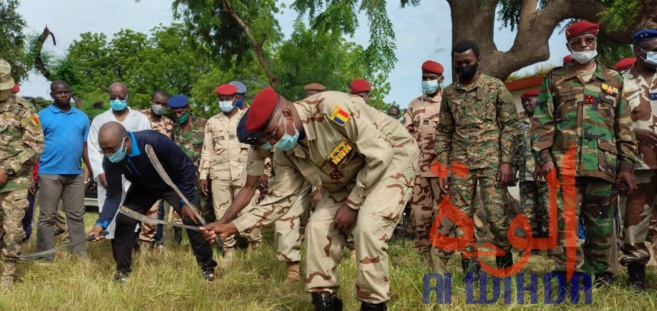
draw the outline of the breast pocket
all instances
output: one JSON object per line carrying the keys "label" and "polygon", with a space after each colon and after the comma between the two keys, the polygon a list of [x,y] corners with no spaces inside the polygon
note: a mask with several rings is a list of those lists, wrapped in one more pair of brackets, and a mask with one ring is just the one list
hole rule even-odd
{"label": "breast pocket", "polygon": [[216,152],[220,152],[226,149],[227,147],[227,133],[221,129],[216,129],[215,127],[212,132],[214,144],[214,148]]}
{"label": "breast pocket", "polygon": [[554,97],[555,99],[554,104],[557,106],[555,119],[558,121],[576,120],[577,116],[577,98],[576,93],[572,90],[559,92],[559,95]]}
{"label": "breast pocket", "polygon": [[604,120],[607,125],[614,125],[615,114],[616,98],[605,93],[600,93],[599,97],[598,112],[599,116]]}

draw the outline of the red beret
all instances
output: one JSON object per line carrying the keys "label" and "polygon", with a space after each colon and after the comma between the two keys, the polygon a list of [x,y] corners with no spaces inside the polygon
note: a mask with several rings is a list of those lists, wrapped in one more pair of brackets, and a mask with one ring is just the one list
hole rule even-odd
{"label": "red beret", "polygon": [[246,129],[250,132],[259,132],[267,126],[278,104],[279,96],[270,86],[257,93],[251,103],[251,104],[246,122]]}
{"label": "red beret", "polygon": [[11,93],[16,94],[20,92],[20,88],[18,84],[14,84],[14,85],[11,90]]}
{"label": "red beret", "polygon": [[537,89],[533,89],[526,92],[521,95],[521,99],[526,99],[524,98],[538,96],[539,94],[539,90]]}
{"label": "red beret", "polygon": [[566,30],[566,35],[567,41],[574,37],[588,33],[598,36],[599,26],[598,24],[585,21],[578,21],[569,26]]}
{"label": "red beret", "polygon": [[564,57],[563,60],[564,66],[567,63],[569,63],[573,61],[573,59],[571,55],[568,55]]}
{"label": "red beret", "polygon": [[216,92],[218,96],[229,96],[234,95],[236,94],[238,89],[237,86],[229,84],[224,84],[216,88]]}
{"label": "red beret", "polygon": [[370,84],[364,79],[355,79],[350,83],[349,88],[350,86],[350,91],[352,94],[355,93],[368,92],[372,89],[371,88]]}
{"label": "red beret", "polygon": [[428,60],[429,61],[425,61],[422,65],[422,71],[424,71],[441,75],[443,74],[444,70],[443,66],[441,64],[434,61]]}
{"label": "red beret", "polygon": [[622,71],[626,70],[632,67],[636,61],[636,58],[623,58],[616,63],[614,67],[619,70]]}

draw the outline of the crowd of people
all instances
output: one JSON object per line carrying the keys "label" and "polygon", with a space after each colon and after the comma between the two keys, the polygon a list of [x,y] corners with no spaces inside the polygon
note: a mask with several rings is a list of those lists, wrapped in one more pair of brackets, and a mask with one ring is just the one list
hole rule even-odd
{"label": "crowd of people", "polygon": [[[613,247],[619,242],[632,289],[643,290],[649,253],[646,244],[657,185],[657,136],[655,126],[657,111],[651,108],[657,99],[657,30],[639,30],[634,36],[634,60],[609,67],[596,60],[599,25],[581,20],[568,27],[565,38],[572,57],[546,75],[541,88],[521,95],[524,113],[518,114],[512,96],[502,81],[479,70],[480,52],[477,43],[465,40],[452,46],[453,65],[458,79],[444,88],[444,66],[430,59],[421,65],[422,95],[412,100],[400,119],[400,109],[394,105],[385,113],[367,105],[371,86],[364,78],[351,81],[348,93],[328,90],[318,82],[305,85],[306,97],[293,103],[270,88],[261,89],[248,104],[246,86],[237,80],[215,88],[220,112],[208,119],[195,116],[185,95],[154,91],[149,108],[140,111],[130,108],[128,86],[118,81],[108,87],[109,109],[91,120],[71,103],[71,89],[64,80],[51,83],[52,105],[38,112],[32,104],[16,95],[10,64],[0,59],[0,203],[3,211],[2,286],[11,288],[22,245],[32,232],[33,203],[38,192],[37,251],[54,249],[54,235],[66,229],[74,254],[87,257],[86,238],[111,240],[117,282],[128,282],[134,248],[162,250],[162,227],[119,212],[122,207],[163,221],[167,210],[174,219],[174,243],[181,244],[184,226],[204,280],[214,281],[216,266],[212,244],[221,238],[222,263],[231,264],[236,250],[236,233],[248,240],[248,252],[257,251],[262,243],[261,227],[275,222],[276,257],[288,266],[284,286],[303,283],[317,310],[341,310],[337,269],[347,247],[358,268],[355,295],[364,310],[386,310],[390,294],[388,243],[407,205],[415,238],[414,248],[433,272],[445,272],[455,250],[429,241],[439,202],[448,195],[452,205],[473,220],[475,195],[481,197],[493,243],[498,250],[495,260],[498,269],[509,269],[514,263],[509,231],[507,187],[519,183],[522,213],[528,218],[533,238],[548,238],[550,217],[558,218],[557,247],[547,252],[556,264],[556,273],[566,273],[566,262],[574,259],[576,270],[594,275],[596,286],[608,286],[616,273],[609,265],[620,259]],[[83,219],[85,187],[98,183],[99,218],[88,233]],[[481,274],[474,235],[461,250],[463,273]],[[573,189],[573,198],[560,191],[556,216],[549,213],[547,178],[556,175],[564,189]],[[574,205],[583,236],[574,253],[566,240],[577,233],[565,226],[567,205]],[[436,229],[444,237],[464,236],[464,230],[451,219],[442,217]],[[65,229],[55,230],[60,209],[65,213]],[[302,243],[306,248],[305,269],[300,266]],[[40,259],[46,263],[55,260],[52,253]],[[151,159],[151,149],[161,163]]]}

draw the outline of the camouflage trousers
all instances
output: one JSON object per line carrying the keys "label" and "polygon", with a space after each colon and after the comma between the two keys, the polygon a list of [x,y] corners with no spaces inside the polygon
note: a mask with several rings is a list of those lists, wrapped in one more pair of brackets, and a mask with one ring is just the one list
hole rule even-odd
{"label": "camouflage trousers", "polygon": [[[614,218],[616,206],[611,202],[615,195],[615,189],[612,183],[598,178],[586,177],[575,177],[575,185],[562,183],[562,188],[557,196],[558,208],[558,244],[553,253],[553,258],[556,265],[556,270],[565,270],[567,260],[575,260],[575,268],[579,271],[583,270],[589,273],[598,273],[606,271],[609,265],[612,238],[614,229]],[[566,243],[567,239],[577,240],[578,228],[565,228],[564,203],[574,204],[576,211],[575,217],[581,221],[584,227],[586,237],[584,244],[577,248],[576,258],[567,258],[566,249]],[[575,188],[575,202],[564,202],[563,191],[568,187]]]}
{"label": "camouflage trousers", "polygon": [[[6,262],[15,262],[17,258],[21,253],[21,242],[25,237],[25,232],[22,226],[22,220],[29,204],[27,199],[28,189],[21,189],[0,193],[0,221],[2,224],[0,231],[3,237],[2,259]],[[5,275],[13,275],[13,271],[4,270]]]}
{"label": "camouflage trousers", "polygon": [[521,212],[529,219],[533,237],[540,238],[548,237],[548,220],[549,190],[546,182],[541,182],[537,185],[535,181],[526,181],[519,184],[520,201],[521,205]]}
{"label": "camouflage trousers", "polygon": [[623,239],[621,247],[624,256],[622,260],[623,265],[635,262],[643,265],[647,265],[650,258],[650,254],[645,244],[653,211],[653,206],[657,192],[657,171],[653,170],[647,170],[643,171],[635,171],[636,182],[639,190],[627,195],[626,204],[624,215],[623,232]]}
{"label": "camouflage trousers", "polygon": [[[239,192],[244,182],[240,180],[225,180],[213,179],[211,185],[214,209],[215,216],[217,220],[221,219],[227,211],[231,204],[235,195]],[[246,233],[246,237],[249,243],[259,243],[262,239],[259,229],[253,229]],[[236,244],[235,236],[231,236],[223,240],[223,248],[226,249],[234,248]],[[248,212],[254,208],[253,202],[239,213],[238,216],[249,213]]]}
{"label": "camouflage trousers", "polygon": [[[493,244],[500,249],[506,252],[511,251],[511,245],[507,237],[507,233],[509,224],[505,207],[507,199],[505,193],[507,187],[498,187],[496,180],[497,169],[490,168],[470,170],[464,178],[452,173],[449,192],[451,203],[468,217],[472,220],[475,212],[474,205],[474,201],[479,184],[483,206],[486,212],[488,225],[493,236]],[[442,219],[438,230],[442,235],[449,236],[464,236],[463,230],[453,224],[451,220],[445,218]],[[453,251],[436,247],[438,256],[444,259],[450,258],[454,252]],[[474,246],[477,238],[473,235],[472,241],[461,251],[464,253],[474,253]]]}
{"label": "camouflage trousers", "polygon": [[416,242],[414,245],[414,250],[421,254],[431,251],[431,243],[429,239],[430,232],[433,222],[438,203],[441,197],[441,191],[438,185],[438,179],[434,178],[417,176],[415,179],[415,183],[410,204],[411,209],[410,214],[411,225],[416,236]]}
{"label": "camouflage trousers", "polygon": [[274,222],[275,230],[276,255],[278,260],[284,262],[300,262],[301,258],[301,247],[303,240],[300,230],[301,217],[306,211],[310,209],[310,200],[311,186],[307,182],[302,188],[298,198],[286,214]]}
{"label": "camouflage trousers", "polygon": [[[388,261],[388,241],[401,217],[406,203],[410,199],[416,171],[410,168],[399,173],[382,178],[372,189],[361,206],[357,215],[357,223],[352,231],[356,249],[357,275],[355,298],[360,301],[373,304],[387,302],[389,298],[390,279]],[[347,234],[337,231],[334,224],[334,217],[339,207],[344,205],[354,185],[335,192],[325,191],[315,210],[311,215],[306,228],[307,267],[305,274],[305,288],[307,292],[325,292],[337,294],[339,288],[337,271],[342,258]]]}

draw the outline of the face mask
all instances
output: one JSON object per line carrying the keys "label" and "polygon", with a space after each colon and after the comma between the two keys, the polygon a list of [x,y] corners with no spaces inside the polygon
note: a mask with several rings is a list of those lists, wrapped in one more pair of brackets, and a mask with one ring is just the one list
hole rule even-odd
{"label": "face mask", "polygon": [[117,163],[123,160],[125,157],[127,149],[128,148],[124,146],[124,144],[126,137],[124,137],[121,142],[119,149],[114,153],[107,158],[113,163]]}
{"label": "face mask", "polygon": [[259,147],[265,150],[270,150],[274,147],[268,142],[265,142],[264,144]]}
{"label": "face mask", "polygon": [[431,94],[435,93],[439,86],[438,80],[429,80],[427,81],[422,81],[422,88],[424,93],[427,94]]}
{"label": "face mask", "polygon": [[243,99],[239,98],[241,99],[236,100],[235,104],[235,108],[236,107],[240,109],[244,108],[243,107]]}
{"label": "face mask", "polygon": [[580,64],[586,64],[597,56],[597,51],[598,50],[594,49],[593,50],[585,51],[572,51],[571,54],[572,58]]}
{"label": "face mask", "polygon": [[474,76],[477,72],[478,68],[478,62],[477,64],[471,65],[470,66],[458,67],[456,68],[456,72],[462,80],[466,81],[470,81]]}
{"label": "face mask", "polygon": [[152,110],[154,114],[159,116],[163,115],[166,111],[166,108],[163,106],[159,104],[156,104],[152,105]]}
{"label": "face mask", "polygon": [[176,120],[177,123],[181,125],[185,124],[188,121],[189,117],[189,112],[185,112],[181,117]]}
{"label": "face mask", "polygon": [[281,139],[274,145],[275,148],[280,150],[283,151],[290,151],[296,146],[299,135],[299,131],[295,128],[295,132],[294,136],[288,134],[287,131],[286,121],[285,116],[282,116],[283,120],[284,118],[284,123],[285,133]]}
{"label": "face mask", "polygon": [[115,111],[122,111],[127,107],[127,103],[126,100],[120,100],[116,99],[114,100],[110,100],[110,104],[111,108]]}
{"label": "face mask", "polygon": [[654,66],[657,66],[657,52],[647,51],[640,49],[646,53],[646,57],[642,59],[646,62],[646,63]]}
{"label": "face mask", "polygon": [[227,113],[231,112],[234,108],[233,102],[231,101],[219,101],[219,106],[220,110],[226,113]]}

